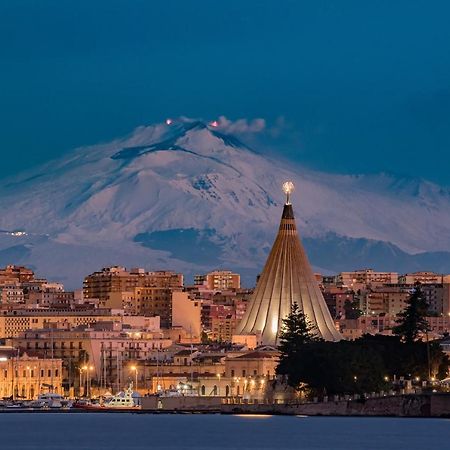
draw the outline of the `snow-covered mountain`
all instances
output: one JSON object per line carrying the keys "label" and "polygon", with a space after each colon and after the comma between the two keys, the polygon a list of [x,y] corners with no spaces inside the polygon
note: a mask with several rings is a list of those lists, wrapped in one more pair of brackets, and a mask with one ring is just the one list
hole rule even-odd
{"label": "snow-covered mountain", "polygon": [[130,136],[105,144],[77,149],[59,160],[0,183],[0,264],[13,263],[31,265],[41,275],[64,282],[69,287],[80,286],[84,275],[107,265],[143,266],[149,269],[172,269],[182,271],[188,275],[220,267],[242,271],[249,285],[261,269],[277,229],[284,197],[280,187],[284,180],[292,179],[296,186],[293,202],[299,227],[313,264],[320,270],[331,272],[369,266],[379,269],[404,271],[422,269],[450,272],[450,191],[423,180],[400,178],[388,174],[356,176],[336,175],[317,172],[287,162],[274,160],[249,148],[236,138],[200,121],[181,119],[170,122],[137,128]]}

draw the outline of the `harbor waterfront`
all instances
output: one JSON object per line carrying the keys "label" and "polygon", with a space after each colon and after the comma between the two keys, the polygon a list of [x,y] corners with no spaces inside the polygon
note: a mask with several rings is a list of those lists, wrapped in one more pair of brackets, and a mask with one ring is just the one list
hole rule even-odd
{"label": "harbor waterfront", "polygon": [[131,390],[126,390],[103,404],[85,401],[73,403],[69,401],[58,401],[58,404],[40,404],[36,401],[21,405],[17,404],[0,407],[0,413],[19,413],[23,414],[34,413],[95,413],[102,414],[106,413],[173,414],[212,414],[262,416],[270,415],[301,416],[396,417],[407,418],[450,418],[450,393],[430,394],[384,395],[373,393],[373,397],[342,398],[331,401],[315,401],[295,403],[270,403],[249,402],[238,399],[211,397],[179,396],[152,396],[135,399]]}
{"label": "harbor waterfront", "polygon": [[[219,415],[138,415],[129,413],[117,414],[49,414],[24,414],[4,414],[0,423],[1,443],[2,450],[23,450],[33,448],[41,448],[47,450],[76,450],[131,449],[135,450],[154,449],[256,449],[353,450],[365,449],[370,450],[407,448],[413,450],[426,449],[431,450],[444,448],[442,444],[450,439],[450,421],[445,419],[431,419],[362,418],[292,417],[240,415],[227,416]],[[23,432],[24,419],[27,424],[27,433]]]}

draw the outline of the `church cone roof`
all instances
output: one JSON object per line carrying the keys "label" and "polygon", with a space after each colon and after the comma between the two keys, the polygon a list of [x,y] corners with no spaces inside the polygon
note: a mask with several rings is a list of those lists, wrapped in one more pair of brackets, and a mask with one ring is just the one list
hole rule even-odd
{"label": "church cone roof", "polygon": [[336,341],[341,339],[341,334],[337,331],[304,249],[297,232],[293,208],[289,201],[289,196],[293,189],[292,183],[292,190],[287,193],[287,200],[284,206],[278,233],[254,292],[250,300],[245,314],[237,329],[237,334],[247,334],[262,333],[262,343],[266,345],[277,345],[282,325],[282,321],[290,312],[292,303],[296,302],[315,328],[318,335],[327,341]]}

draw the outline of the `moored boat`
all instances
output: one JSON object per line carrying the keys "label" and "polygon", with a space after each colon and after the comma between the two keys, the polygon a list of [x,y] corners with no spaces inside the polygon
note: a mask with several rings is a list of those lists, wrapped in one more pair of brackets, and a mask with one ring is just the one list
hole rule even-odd
{"label": "moored boat", "polygon": [[128,388],[112,397],[108,402],[104,404],[104,408],[109,409],[141,409],[140,400],[140,395],[136,392],[133,391],[133,385],[131,382]]}
{"label": "moored boat", "polygon": [[113,396],[108,400],[102,403],[94,403],[90,401],[79,401],[74,404],[73,407],[78,409],[93,410],[137,410],[141,408],[140,401],[140,395],[136,392],[133,391],[133,386],[134,385],[130,384],[127,389]]}
{"label": "moored boat", "polygon": [[67,402],[64,398],[64,397],[56,393],[48,392],[50,393],[40,394],[36,402],[40,407],[49,408],[61,408],[67,404]]}

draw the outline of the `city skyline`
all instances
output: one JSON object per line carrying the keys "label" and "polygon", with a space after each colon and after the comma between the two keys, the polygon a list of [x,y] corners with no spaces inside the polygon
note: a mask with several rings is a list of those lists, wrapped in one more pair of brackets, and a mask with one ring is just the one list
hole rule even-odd
{"label": "city skyline", "polygon": [[24,448],[87,449],[261,449],[438,449],[446,446],[450,413],[450,116],[450,3],[443,0],[382,0],[375,2],[320,0],[187,0],[17,0],[0,2],[0,346],[0,450]]}

